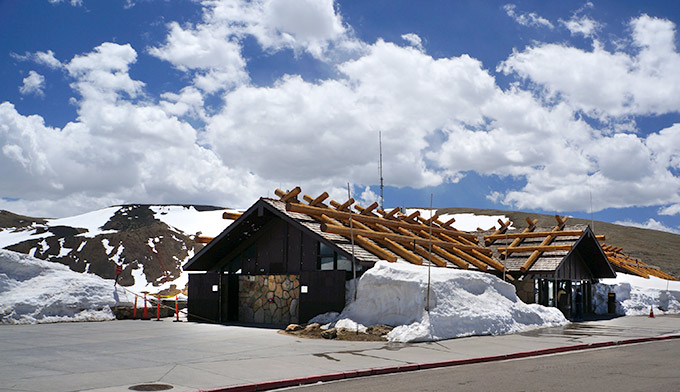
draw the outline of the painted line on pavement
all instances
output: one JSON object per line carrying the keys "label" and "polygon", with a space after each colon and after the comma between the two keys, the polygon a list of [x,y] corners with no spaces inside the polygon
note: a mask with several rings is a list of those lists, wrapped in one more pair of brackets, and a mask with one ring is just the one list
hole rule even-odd
{"label": "painted line on pavement", "polygon": [[347,371],[294,378],[243,384],[202,390],[198,392],[248,392],[263,391],[296,386],[368,376],[399,373],[411,371],[489,362],[513,359],[527,358],[553,354],[624,345],[675,339],[680,339],[680,334],[662,336],[634,338],[615,341],[608,341],[556,347],[505,354],[480,357],[413,364],[409,364]]}

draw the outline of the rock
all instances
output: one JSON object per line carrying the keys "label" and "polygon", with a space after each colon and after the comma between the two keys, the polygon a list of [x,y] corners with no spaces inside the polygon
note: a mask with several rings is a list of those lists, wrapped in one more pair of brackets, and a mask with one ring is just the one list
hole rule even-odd
{"label": "rock", "polygon": [[337,330],[334,328],[332,328],[321,332],[321,336],[326,339],[333,339],[337,338]]}
{"label": "rock", "polygon": [[285,331],[289,332],[301,330],[304,328],[301,325],[297,324],[291,324],[286,327]]}

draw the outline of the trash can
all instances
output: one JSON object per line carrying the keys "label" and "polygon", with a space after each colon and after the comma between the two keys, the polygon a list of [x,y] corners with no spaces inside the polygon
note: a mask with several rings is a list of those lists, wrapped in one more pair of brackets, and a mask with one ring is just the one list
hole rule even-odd
{"label": "trash can", "polygon": [[608,296],[608,303],[607,301],[608,309],[608,313],[611,314],[617,313],[616,312],[616,297],[615,293],[609,293]]}

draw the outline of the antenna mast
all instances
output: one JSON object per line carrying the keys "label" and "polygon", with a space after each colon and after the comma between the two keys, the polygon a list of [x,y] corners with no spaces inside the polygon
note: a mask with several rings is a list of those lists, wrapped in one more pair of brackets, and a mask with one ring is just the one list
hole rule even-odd
{"label": "antenna mast", "polygon": [[384,193],[383,195],[384,189],[383,173],[382,154],[382,148],[381,135],[381,131],[379,131],[379,165],[380,187],[380,209],[384,210]]}

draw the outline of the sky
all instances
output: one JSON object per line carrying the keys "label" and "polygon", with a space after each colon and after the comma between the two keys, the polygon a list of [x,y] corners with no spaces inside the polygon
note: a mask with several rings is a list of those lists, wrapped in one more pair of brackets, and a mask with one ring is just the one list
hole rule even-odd
{"label": "sky", "polygon": [[273,196],[274,189],[300,187],[313,197],[327,190],[335,200],[347,200],[347,183],[359,203],[370,204],[379,196],[379,144],[382,148],[385,206],[428,207],[462,207],[507,209],[574,216],[680,233],[680,71],[677,26],[680,21],[680,3],[672,1],[560,1],[461,1],[203,0],[36,0],[28,2],[0,0],[0,203],[0,209],[33,216],[63,217],[122,203],[184,203],[246,208],[262,196]]}

